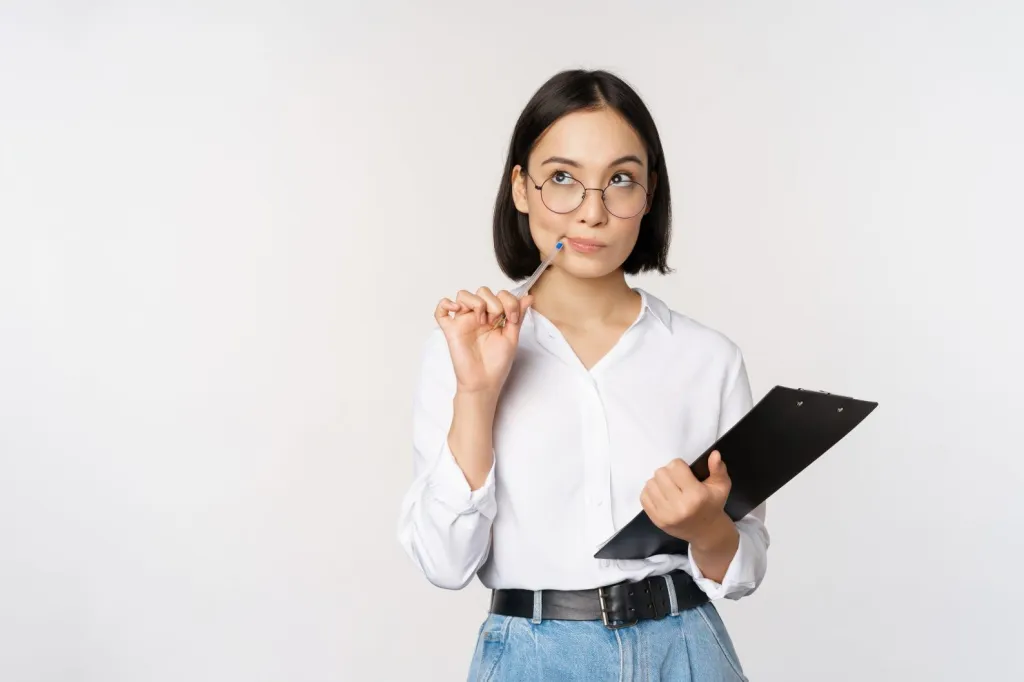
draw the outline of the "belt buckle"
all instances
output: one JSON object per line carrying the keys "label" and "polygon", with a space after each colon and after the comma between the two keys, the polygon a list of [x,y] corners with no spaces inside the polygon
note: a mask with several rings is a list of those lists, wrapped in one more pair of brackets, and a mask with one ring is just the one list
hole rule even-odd
{"label": "belt buckle", "polygon": [[605,587],[603,586],[598,588],[598,593],[600,605],[602,622],[607,629],[614,630],[620,629],[637,625],[639,618],[630,621],[624,621],[617,623],[612,623],[609,618],[604,591]]}

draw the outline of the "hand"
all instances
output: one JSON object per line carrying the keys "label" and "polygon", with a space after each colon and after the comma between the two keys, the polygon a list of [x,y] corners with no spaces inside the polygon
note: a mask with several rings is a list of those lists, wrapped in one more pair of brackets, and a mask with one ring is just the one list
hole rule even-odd
{"label": "hand", "polygon": [[[495,294],[486,287],[481,287],[474,295],[464,290],[459,292],[454,302],[447,298],[441,300],[435,310],[435,317],[445,336],[452,359],[459,392],[497,396],[506,379],[516,352],[523,317],[533,301],[532,295],[519,299],[505,289]],[[492,328],[502,312],[507,316],[503,327]]]}
{"label": "hand", "polygon": [[731,481],[719,451],[714,451],[709,458],[709,477],[702,482],[697,480],[687,463],[680,459],[676,459],[656,471],[653,478],[648,481],[641,494],[642,506],[656,526],[673,536],[687,541],[696,547],[713,547],[729,540],[736,529],[723,510],[731,488]]}

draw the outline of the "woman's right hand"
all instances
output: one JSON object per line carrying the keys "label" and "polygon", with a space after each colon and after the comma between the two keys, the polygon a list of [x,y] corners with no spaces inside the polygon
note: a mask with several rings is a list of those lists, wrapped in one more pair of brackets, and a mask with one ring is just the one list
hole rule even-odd
{"label": "woman's right hand", "polygon": [[[445,336],[452,359],[459,392],[497,396],[507,377],[516,353],[522,321],[533,300],[531,295],[520,299],[504,289],[496,294],[486,287],[481,287],[474,295],[464,290],[457,294],[455,301],[445,298],[440,301],[435,311],[435,317]],[[507,319],[502,327],[492,328],[503,312]]]}

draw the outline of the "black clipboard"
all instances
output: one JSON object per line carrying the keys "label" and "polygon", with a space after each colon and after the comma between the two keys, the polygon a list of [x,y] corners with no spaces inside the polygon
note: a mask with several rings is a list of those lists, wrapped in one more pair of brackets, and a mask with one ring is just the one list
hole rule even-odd
{"label": "black clipboard", "polygon": [[[735,521],[746,515],[794,478],[854,429],[877,407],[878,403],[822,392],[776,386],[728,431],[690,465],[698,481],[709,477],[708,459],[712,451],[719,450],[726,465],[733,484],[725,506],[726,514]],[[594,558],[613,559],[642,559],[659,554],[687,554],[688,542],[669,535],[653,524],[646,512],[642,511],[599,549]]]}

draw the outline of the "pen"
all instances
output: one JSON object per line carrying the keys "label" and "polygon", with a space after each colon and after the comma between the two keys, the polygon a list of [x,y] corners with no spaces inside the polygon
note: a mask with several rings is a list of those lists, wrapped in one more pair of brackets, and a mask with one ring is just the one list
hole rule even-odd
{"label": "pen", "polygon": [[[522,293],[517,298],[521,299],[524,296],[529,293],[530,288],[534,285],[544,271],[551,263],[563,247],[564,236],[556,244],[549,256],[543,260],[533,274],[529,277],[521,288]],[[504,326],[506,319],[504,311],[495,322],[491,329],[496,329]]]}

